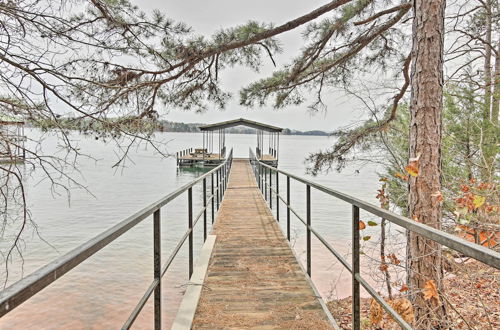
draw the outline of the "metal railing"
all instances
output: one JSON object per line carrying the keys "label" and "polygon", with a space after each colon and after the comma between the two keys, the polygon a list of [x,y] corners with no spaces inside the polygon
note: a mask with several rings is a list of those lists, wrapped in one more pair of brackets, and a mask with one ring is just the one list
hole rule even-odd
{"label": "metal railing", "polygon": [[193,152],[193,148],[188,148],[180,151],[176,152],[176,164],[179,165],[179,160],[180,158],[190,154]]}
{"label": "metal railing", "polygon": [[[228,178],[232,163],[233,153],[231,148],[228,159],[222,164],[213,169],[124,220],[80,246],[62,256],[0,292],[0,318],[60,278],[65,274],[151,215],[153,215],[153,280],[144,294],[124,324],[122,329],[129,329],[139,314],[149,298],[154,293],[154,321],[155,329],[161,329],[161,280],[186,240],[188,240],[189,258],[189,278],[193,272],[193,229],[203,216],[204,232],[204,242],[207,237],[207,214],[210,207],[212,224],[215,218],[215,209],[218,210],[228,184]],[[187,191],[188,205],[188,228],[162,267],[161,262],[161,218],[160,209]],[[203,208],[193,219],[193,187],[201,181],[203,188]],[[210,178],[210,195],[207,197],[207,178]]]}
{"label": "metal railing", "polygon": [[[286,223],[286,237],[290,241],[290,220],[292,212],[306,227],[306,267],[308,275],[311,276],[311,233],[315,236],[337,259],[352,275],[352,311],[353,329],[360,329],[361,324],[360,315],[360,285],[384,308],[403,329],[412,329],[410,325],[390,306],[360,274],[360,237],[359,226],[360,218],[359,213],[361,209],[400,226],[425,238],[436,242],[498,269],[500,268],[500,253],[482,246],[467,241],[445,232],[420,223],[343,193],[260,162],[250,148],[250,161],[259,187],[264,197],[269,203],[269,208],[273,208],[272,192],[276,197],[276,221],[280,221],[279,204],[280,200],[287,206]],[[344,201],[352,205],[352,257],[351,264],[324,239],[311,225],[311,188],[315,189]],[[305,185],[306,191],[306,220],[290,206],[290,178]],[[286,176],[286,201],[279,193],[279,174]],[[273,175],[275,179],[275,188],[273,188]]]}

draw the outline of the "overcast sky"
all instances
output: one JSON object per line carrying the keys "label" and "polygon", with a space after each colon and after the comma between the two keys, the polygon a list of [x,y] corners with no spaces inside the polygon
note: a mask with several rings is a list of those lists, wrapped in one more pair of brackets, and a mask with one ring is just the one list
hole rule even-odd
{"label": "overcast sky", "polygon": [[[203,114],[169,109],[164,109],[162,118],[173,121],[210,123],[242,117],[279,126],[302,130],[310,130],[317,129],[329,131],[359,119],[360,114],[359,107],[355,101],[340,92],[331,90],[326,92],[330,94],[324,98],[328,106],[328,111],[324,113],[311,114],[307,109],[308,102],[298,107],[290,107],[280,110],[275,110],[270,107],[250,109],[239,105],[238,98],[238,90],[255,80],[269,76],[274,68],[270,60],[266,59],[266,65],[258,74],[240,67],[225,71],[220,75],[226,89],[233,94],[233,99],[223,111],[213,109]],[[147,12],[155,8],[160,10],[172,19],[183,22],[193,27],[195,32],[208,36],[219,29],[238,25],[251,20],[276,24],[280,24],[308,12],[325,3],[325,0],[294,1],[286,0],[187,0],[130,0],[143,10]],[[296,57],[304,41],[301,35],[304,29],[302,28],[279,36],[284,52],[275,58],[278,66],[289,63],[291,58]]]}

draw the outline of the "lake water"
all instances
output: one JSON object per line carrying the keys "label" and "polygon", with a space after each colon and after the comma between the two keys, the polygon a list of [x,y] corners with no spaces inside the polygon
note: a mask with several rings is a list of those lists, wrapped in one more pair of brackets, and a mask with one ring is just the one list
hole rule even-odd
{"label": "lake water", "polygon": [[[150,147],[140,146],[132,149],[124,168],[117,169],[111,168],[117,159],[115,146],[73,132],[71,137],[83,152],[89,153],[94,159],[82,157],[78,161],[79,172],[71,173],[92,192],[77,188],[71,189],[70,199],[60,188],[53,191],[43,172],[26,170],[25,184],[30,212],[38,228],[39,236],[31,228],[23,234],[23,260],[17,255],[9,266],[9,285],[74,248],[203,173],[203,170],[177,169],[175,158],[164,158]],[[0,329],[50,329],[54,328],[75,329],[113,329],[121,326],[152,280],[152,219],[147,219],[0,320]],[[312,225],[347,257],[350,244],[351,206],[312,189]],[[317,241],[313,239],[313,280],[325,298],[344,297],[350,292],[350,276]],[[379,182],[374,165],[361,168],[348,168],[341,173],[331,172],[311,179],[317,182],[370,202],[377,203],[375,197]],[[312,136],[281,136],[279,168],[306,177],[304,160],[308,154],[331,145],[331,138]],[[187,228],[187,195],[183,194],[162,210],[162,256],[165,260]],[[168,325],[176,311],[187,280],[187,245],[181,251],[163,281],[164,323]],[[155,139],[167,141],[166,149],[170,152],[201,145],[203,135],[195,133],[158,133]],[[255,135],[226,135],[228,149],[233,148],[235,157],[248,157],[248,149],[255,146]],[[292,242],[297,253],[303,260],[305,241],[303,226],[292,216]],[[292,206],[305,215],[305,186],[292,181]],[[149,302],[136,322],[137,328],[151,328],[152,310]],[[41,144],[45,152],[58,155],[57,138],[47,135]],[[194,215],[201,204],[201,184],[194,189]],[[201,247],[203,238],[201,222],[195,232],[195,252]],[[3,252],[11,241],[8,230],[0,245]],[[38,131],[30,131],[31,138],[38,139],[41,135]],[[281,216],[285,215],[285,207],[281,204]],[[281,179],[281,191],[286,191]]]}

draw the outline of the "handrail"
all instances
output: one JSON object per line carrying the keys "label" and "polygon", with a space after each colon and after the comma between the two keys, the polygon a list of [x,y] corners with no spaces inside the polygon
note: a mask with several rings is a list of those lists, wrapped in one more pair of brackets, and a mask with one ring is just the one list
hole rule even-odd
{"label": "handrail", "polygon": [[[193,269],[193,229],[203,214],[204,228],[204,241],[207,236],[206,230],[207,212],[211,204],[212,224],[214,220],[215,201],[217,198],[217,209],[227,186],[227,179],[231,168],[233,157],[233,150],[231,149],[229,156],[225,162],[132,215],[90,240],[46,265],[0,292],[0,318],[55,281],[129,230],[149,216],[153,214],[154,264],[154,276],[152,282],[125,324],[122,329],[129,329],[150,296],[154,292],[154,305],[155,329],[161,329],[161,279],[174,259],[184,242],[188,239],[189,243],[189,277],[191,277]],[[162,269],[161,265],[161,233],[160,226],[161,222],[160,209],[187,191],[188,193],[188,229],[179,242]],[[192,187],[203,181],[203,208],[193,222]],[[206,183],[210,176],[210,196],[207,201],[207,187]]]}
{"label": "handrail", "polygon": [[[307,256],[307,270],[309,277],[311,273],[311,233],[315,235],[319,240],[341,263],[352,274],[353,288],[353,329],[360,329],[360,300],[359,285],[361,284],[367,291],[399,324],[403,329],[411,329],[410,325],[397,313],[384,300],[361,276],[360,271],[359,238],[359,208],[416,233],[423,237],[455,250],[495,268],[500,269],[500,253],[477,244],[469,242],[461,238],[412,220],[354,197],[287,172],[261,162],[256,158],[251,148],[249,152],[250,160],[258,185],[272,209],[272,192],[276,197],[276,206],[281,200],[287,208],[287,237],[290,241],[290,211],[306,226],[307,232],[306,252]],[[352,224],[353,232],[352,255],[352,265],[348,264],[346,260],[311,226],[310,215],[310,191],[311,187],[344,201],[352,205]],[[290,178],[306,185],[306,218],[305,220],[290,206]],[[287,180],[287,201],[279,193],[279,174],[286,176]],[[276,177],[276,190],[272,186],[272,172]],[[279,208],[277,208],[277,221],[279,221]],[[266,197],[269,189],[269,199]]]}

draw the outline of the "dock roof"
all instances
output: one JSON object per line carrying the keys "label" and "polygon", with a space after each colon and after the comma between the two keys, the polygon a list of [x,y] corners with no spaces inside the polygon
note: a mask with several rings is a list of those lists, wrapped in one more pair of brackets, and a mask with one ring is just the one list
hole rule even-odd
{"label": "dock roof", "polygon": [[243,118],[227,121],[211,124],[198,127],[202,131],[210,131],[227,128],[241,125],[251,127],[253,128],[271,132],[282,132],[283,128],[278,127],[245,119]]}

